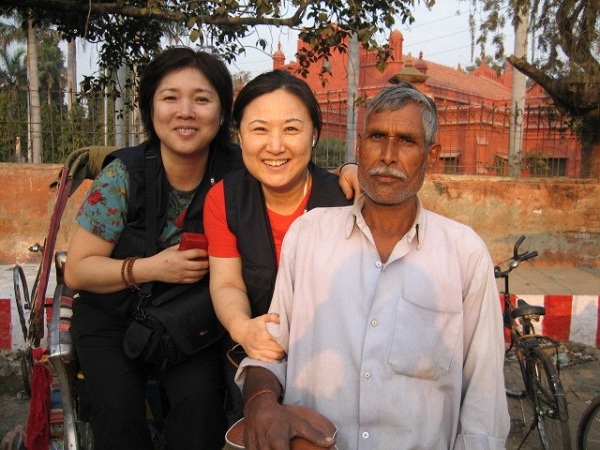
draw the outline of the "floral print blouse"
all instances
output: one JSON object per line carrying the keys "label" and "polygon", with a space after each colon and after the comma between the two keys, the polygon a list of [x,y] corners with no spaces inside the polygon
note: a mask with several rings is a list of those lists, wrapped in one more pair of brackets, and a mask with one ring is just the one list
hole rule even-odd
{"label": "floral print blouse", "polygon": [[[127,219],[129,184],[129,175],[123,161],[115,159],[105,167],[92,184],[86,198],[77,214],[76,221],[80,226],[106,241],[117,244]],[[180,191],[171,187],[170,191],[166,225],[161,231],[159,239],[167,245],[174,245],[179,242],[184,222],[186,212],[196,190],[186,191]]]}

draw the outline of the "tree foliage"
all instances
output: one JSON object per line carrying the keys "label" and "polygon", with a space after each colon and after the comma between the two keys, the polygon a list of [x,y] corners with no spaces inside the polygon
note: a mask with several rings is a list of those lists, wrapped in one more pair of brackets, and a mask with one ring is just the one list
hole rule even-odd
{"label": "tree foliage", "polygon": [[298,30],[301,38],[307,45],[296,57],[304,69],[320,58],[327,58],[334,49],[345,51],[344,38],[353,32],[367,48],[375,48],[382,62],[388,59],[390,54],[387,44],[379,44],[378,38],[387,33],[399,17],[402,22],[413,21],[411,11],[416,3],[434,4],[436,0],[371,0],[367,2],[352,0],[282,0],[278,1],[256,0],[239,1],[235,0],[210,1],[202,0],[1,0],[0,14],[11,14],[16,10],[30,14],[35,20],[53,23],[64,38],[82,37],[91,42],[101,42],[101,68],[116,69],[124,60],[129,64],[143,64],[159,47],[166,23],[176,24],[184,29],[192,41],[204,47],[212,48],[226,60],[231,61],[245,51],[241,39],[250,35],[256,35],[256,46],[265,50],[268,42],[255,32],[257,25],[283,26]]}
{"label": "tree foliage", "polygon": [[[573,118],[573,127],[580,137],[583,145],[583,160],[582,167],[584,175],[600,177],[600,0],[505,0],[500,2],[493,0],[470,0],[474,6],[481,6],[484,18],[479,29],[474,31],[478,44],[482,46],[491,38],[497,49],[497,57],[503,56],[505,50],[502,35],[498,32],[505,23],[517,24],[521,17],[528,16],[530,34],[535,52],[531,60],[509,56],[508,60],[513,66],[543,87],[553,100],[561,112],[567,113]],[[471,25],[476,28],[473,20]]]}
{"label": "tree foliage", "polygon": [[[564,111],[577,115],[598,108],[599,101],[600,63],[600,2],[584,0],[509,0],[502,2],[490,0],[470,0],[475,4],[479,3],[483,8],[485,18],[482,22],[477,40],[478,44],[484,44],[492,34],[492,41],[497,47],[497,56],[502,56],[505,51],[502,36],[497,32],[508,20],[514,27],[523,15],[528,15],[530,32],[533,40],[534,58],[530,61],[509,58],[510,62],[544,87]],[[565,83],[570,84],[569,89],[572,94],[566,99],[564,95]]]}

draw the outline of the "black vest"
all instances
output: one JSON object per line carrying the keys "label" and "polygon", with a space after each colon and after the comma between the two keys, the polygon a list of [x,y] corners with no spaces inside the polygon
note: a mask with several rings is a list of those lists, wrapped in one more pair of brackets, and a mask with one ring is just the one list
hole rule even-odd
{"label": "black vest", "polygon": [[[136,146],[118,150],[108,155],[103,162],[103,167],[113,160],[118,158],[123,162],[129,174],[129,187],[127,221],[118,242],[110,256],[119,260],[131,256],[145,256],[146,247],[145,242],[146,199],[145,154],[148,142]],[[224,178],[226,174],[243,167],[239,147],[232,145],[218,149],[211,145],[206,171],[187,210],[183,227],[183,231],[203,232],[203,209],[205,197],[212,184]],[[108,294],[98,294],[85,291],[80,292],[81,297],[87,304],[124,319],[130,315],[133,305],[132,299],[135,299],[130,290],[125,290]],[[158,151],[157,175],[158,225],[159,234],[166,223],[170,186]],[[165,244],[157,243],[158,251],[164,250]],[[204,277],[201,282],[208,284],[208,277]]]}
{"label": "black vest", "polygon": [[[250,301],[253,317],[267,313],[273,293],[277,270],[275,245],[260,183],[245,169],[227,175],[224,180],[225,204],[228,227],[237,239],[237,248],[242,260],[242,274]],[[312,187],[307,207],[308,210],[319,207],[350,205],[352,202],[346,199],[339,185],[337,176],[311,163],[309,167],[312,178]]]}

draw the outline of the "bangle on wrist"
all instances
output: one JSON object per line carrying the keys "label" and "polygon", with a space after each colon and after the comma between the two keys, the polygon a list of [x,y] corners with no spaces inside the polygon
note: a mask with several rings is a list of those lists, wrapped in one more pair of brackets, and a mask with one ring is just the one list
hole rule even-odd
{"label": "bangle on wrist", "polygon": [[244,404],[243,413],[245,417],[247,414],[247,409],[248,407],[255,399],[264,394],[271,394],[275,397],[276,401],[279,397],[278,395],[275,391],[268,389],[263,389],[265,390],[260,390],[256,392],[251,396],[249,398]]}

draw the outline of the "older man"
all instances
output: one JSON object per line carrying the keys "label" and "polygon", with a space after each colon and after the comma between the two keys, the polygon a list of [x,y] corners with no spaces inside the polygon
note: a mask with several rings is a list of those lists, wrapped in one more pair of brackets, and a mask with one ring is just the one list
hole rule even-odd
{"label": "older man", "polygon": [[286,234],[271,312],[280,314],[280,324],[269,324],[269,330],[286,352],[287,358],[277,365],[246,359],[238,372],[238,382],[244,386],[247,450],[289,449],[289,437],[302,436],[321,446],[331,446],[334,441],[277,403],[304,405],[329,417],[339,428],[335,441],[339,449],[502,449],[510,426],[503,384],[503,339],[501,313],[491,259],[483,241],[468,227],[424,209],[417,195],[423,183],[426,169],[436,161],[440,147],[434,141],[438,125],[434,103],[410,85],[386,87],[367,106],[364,128],[357,147],[358,179],[364,193],[354,206],[313,210],[297,220]]}

